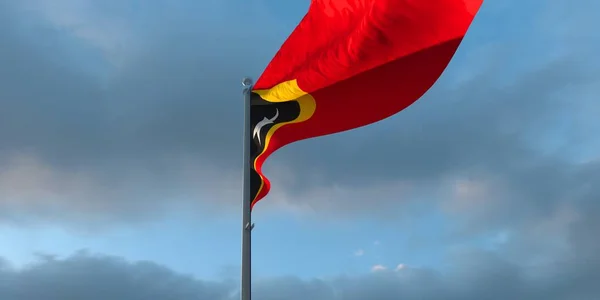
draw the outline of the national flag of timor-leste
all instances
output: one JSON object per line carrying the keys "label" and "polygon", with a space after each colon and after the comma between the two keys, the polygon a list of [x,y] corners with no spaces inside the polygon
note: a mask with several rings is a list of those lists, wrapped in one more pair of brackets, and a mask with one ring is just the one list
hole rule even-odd
{"label": "national flag of timor-leste", "polygon": [[484,0],[312,0],[308,12],[285,42],[254,85],[251,95],[251,170],[250,179],[252,207],[269,192],[270,184],[260,169],[268,156],[283,146],[304,139],[345,131],[376,122],[399,112],[421,97],[436,81],[449,63],[467,31],[481,5]]}

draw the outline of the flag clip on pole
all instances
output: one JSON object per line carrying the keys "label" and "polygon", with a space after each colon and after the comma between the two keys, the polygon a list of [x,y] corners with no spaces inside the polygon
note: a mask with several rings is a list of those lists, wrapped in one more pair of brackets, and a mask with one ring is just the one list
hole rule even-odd
{"label": "flag clip on pole", "polygon": [[251,78],[246,77],[242,81],[244,101],[244,108],[243,165],[243,175],[242,220],[241,274],[241,285],[240,294],[241,300],[251,300],[251,232],[254,226],[251,220],[251,210],[250,169],[251,160],[250,156],[251,136],[251,120],[250,116],[251,106],[251,93],[253,82]]}

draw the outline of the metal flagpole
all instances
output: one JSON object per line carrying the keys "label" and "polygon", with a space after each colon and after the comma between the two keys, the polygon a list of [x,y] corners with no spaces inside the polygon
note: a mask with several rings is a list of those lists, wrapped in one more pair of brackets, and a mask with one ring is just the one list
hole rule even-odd
{"label": "metal flagpole", "polygon": [[251,161],[250,156],[251,135],[250,112],[251,105],[250,101],[253,82],[251,78],[246,77],[242,80],[244,100],[244,113],[243,162],[243,175],[242,220],[241,277],[241,300],[251,300],[251,231],[255,225],[251,221],[251,213],[250,168]]}

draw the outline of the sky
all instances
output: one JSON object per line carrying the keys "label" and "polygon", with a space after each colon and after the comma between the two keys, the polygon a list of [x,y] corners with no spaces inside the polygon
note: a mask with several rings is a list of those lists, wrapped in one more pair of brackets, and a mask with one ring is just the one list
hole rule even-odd
{"label": "sky", "polygon": [[[272,182],[271,193],[255,206],[253,238],[254,299],[274,300],[511,299],[588,300],[600,298],[600,220],[600,131],[598,95],[600,91],[600,37],[597,33],[599,1],[535,0],[486,0],[459,50],[440,80],[423,98],[399,114],[375,124],[349,132],[298,142],[274,153],[263,169]],[[257,77],[308,8],[309,0],[150,0],[0,0],[0,298],[5,300],[136,299],[238,299],[240,248],[241,148],[242,115],[241,78],[247,76]]]}

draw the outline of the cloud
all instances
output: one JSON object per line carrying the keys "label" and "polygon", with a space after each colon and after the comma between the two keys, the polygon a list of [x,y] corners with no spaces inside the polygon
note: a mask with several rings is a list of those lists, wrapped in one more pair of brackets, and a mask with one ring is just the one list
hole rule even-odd
{"label": "cloud", "polygon": [[364,255],[365,253],[365,251],[363,249],[359,249],[354,252],[354,256],[355,256],[359,257]]}
{"label": "cloud", "polygon": [[[217,181],[209,175],[220,171],[205,172],[199,171],[204,165],[191,159],[180,158],[179,162],[172,160],[173,165],[180,164],[176,171],[157,175],[150,172],[134,169],[113,179],[84,171],[70,171],[53,167],[30,155],[21,154],[14,156],[0,168],[0,220],[19,226],[42,225],[46,222],[68,224],[73,228],[120,226],[125,221],[129,223],[160,218],[174,211],[192,209],[200,213],[208,208],[191,202],[186,198],[211,197],[222,199],[228,203],[220,203],[219,209],[228,209],[238,204],[239,194],[235,187],[240,183],[235,173],[229,175],[221,171],[221,176]],[[154,186],[154,182],[170,180],[171,189],[166,190],[161,187]],[[146,208],[149,203],[153,205],[152,209]],[[131,195],[137,195],[132,200]]]}
{"label": "cloud", "polygon": [[[0,38],[5,46],[0,49],[0,162],[2,170],[0,206],[4,207],[2,221],[20,219],[60,222],[77,219],[103,223],[158,216],[164,208],[183,201],[190,205],[199,198],[206,204],[231,210],[231,199],[239,199],[240,131],[241,102],[239,81],[244,74],[258,72],[272,53],[248,51],[247,57],[238,52],[251,40],[265,44],[268,49],[277,49],[278,36],[256,36],[251,18],[261,16],[260,7],[236,3],[245,13],[230,12],[225,3],[202,4],[202,10],[195,9],[193,2],[157,2],[155,6],[139,8],[133,18],[128,1],[32,1],[0,4]],[[236,20],[219,26],[219,33],[212,30],[214,17],[225,14]],[[178,16],[166,28],[164,15]],[[53,217],[54,211],[61,211],[63,220]],[[264,26],[271,23],[266,17],[260,24]],[[249,23],[242,32],[240,23]]]}
{"label": "cloud", "polygon": [[[285,299],[361,300],[416,299],[430,300],[453,299],[471,300],[482,299],[537,299],[560,300],[568,299],[587,300],[596,299],[600,292],[596,283],[600,275],[600,262],[598,252],[587,252],[593,256],[568,257],[530,269],[502,259],[490,252],[474,251],[464,251],[448,257],[449,265],[444,271],[419,268],[403,268],[401,272],[390,272],[379,266],[377,272],[358,276],[342,276],[317,279],[300,279],[292,277],[255,278],[253,288],[254,298],[258,300]],[[9,263],[0,263],[0,297],[7,300],[19,300],[108,299],[120,299],[229,300],[238,299],[238,280],[208,281],[181,274],[152,262],[130,262],[122,258],[102,255],[82,251],[67,257],[40,256],[38,261],[20,269],[12,268]],[[600,244],[588,235],[589,231],[583,234],[587,243]],[[574,245],[584,241],[574,235]],[[593,218],[585,218],[586,222],[598,222]],[[589,245],[578,245],[590,250]]]}
{"label": "cloud", "polygon": [[387,267],[384,266],[380,264],[375,264],[377,265],[373,265],[371,269],[372,272],[379,272],[387,270]]}
{"label": "cloud", "polygon": [[[596,32],[598,1],[583,2],[526,0],[518,2],[487,2],[450,68],[426,97],[394,118],[351,132],[297,143],[276,153],[265,167],[274,185],[271,196],[256,207],[261,210],[273,208],[328,217],[376,218],[382,223],[420,217],[413,203],[438,208],[457,229],[451,238],[485,237],[487,252],[456,248],[439,269],[404,267],[401,272],[382,270],[357,277],[342,276],[322,279],[266,278],[255,280],[256,300],[283,299],[383,300],[394,299],[510,299],[589,300],[598,298],[600,274],[600,226],[598,136],[599,39]],[[67,222],[76,229],[87,223],[110,224],[160,218],[170,210],[233,211],[239,192],[241,113],[239,79],[260,72],[291,28],[274,17],[265,2],[214,1],[198,3],[183,1],[157,1],[151,6],[135,7],[133,1],[26,0],[0,3],[0,161],[0,221],[24,225]],[[9,300],[100,299],[237,299],[237,280],[209,283],[150,262],[128,262],[122,258],[79,253],[67,258],[45,256],[26,268],[16,269],[0,258],[0,298]],[[290,19],[303,13],[288,11]]]}
{"label": "cloud", "polygon": [[[221,209],[232,212],[239,189],[241,111],[239,81],[243,75],[259,74],[293,25],[280,22],[265,3],[165,1],[133,9],[133,1],[57,1],[35,0],[0,4],[0,38],[9,46],[0,48],[0,163],[4,190],[0,193],[1,221],[61,222],[67,219],[102,223],[160,217],[166,207],[199,205],[201,210]],[[427,201],[464,220],[466,227],[481,229],[519,225],[554,214],[562,202],[572,201],[576,211],[578,198],[583,196],[589,166],[574,159],[598,148],[591,139],[599,132],[594,106],[600,77],[594,64],[599,43],[589,33],[595,18],[589,16],[593,2],[565,10],[560,8],[564,1],[545,2],[530,0],[519,6],[486,3],[471,32],[442,80],[425,98],[397,116],[376,125],[333,136],[304,141],[281,150],[266,164],[266,172],[273,180],[273,194],[256,208],[286,207],[295,212],[332,216],[383,216],[390,220],[414,217],[406,205]],[[572,35],[554,30],[557,23],[563,24]],[[299,18],[303,11],[286,12]]]}
{"label": "cloud", "polygon": [[228,299],[229,285],[225,283],[203,282],[194,279],[190,276],[176,273],[162,266],[149,262],[129,263],[119,257],[93,256],[82,252],[66,259],[40,258],[39,262],[22,270],[4,269],[0,272],[0,295],[6,300],[69,299],[196,299]]}

